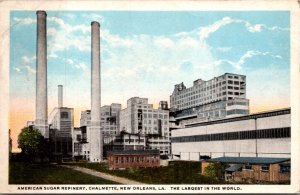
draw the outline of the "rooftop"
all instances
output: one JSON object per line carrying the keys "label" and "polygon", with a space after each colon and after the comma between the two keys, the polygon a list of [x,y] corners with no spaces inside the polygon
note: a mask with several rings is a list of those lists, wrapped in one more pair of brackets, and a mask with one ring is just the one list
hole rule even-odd
{"label": "rooftop", "polygon": [[216,124],[231,122],[246,120],[253,119],[269,117],[274,116],[282,115],[291,113],[291,108],[289,107],[290,108],[285,108],[281,109],[273,110],[262,112],[255,113],[243,116],[234,117],[230,118],[221,119],[212,121],[202,122],[195,123],[193,124],[185,125],[185,128],[189,128],[193,127],[209,125]]}
{"label": "rooftop", "polygon": [[110,151],[107,153],[112,154],[120,155],[125,154],[159,154],[159,150],[155,149],[153,150],[120,150]]}
{"label": "rooftop", "polygon": [[290,160],[290,158],[279,158],[261,157],[218,157],[220,158],[216,158],[207,160],[209,162],[215,162],[232,163],[239,163],[243,164],[247,163],[252,164],[273,164],[278,163],[285,162]]}

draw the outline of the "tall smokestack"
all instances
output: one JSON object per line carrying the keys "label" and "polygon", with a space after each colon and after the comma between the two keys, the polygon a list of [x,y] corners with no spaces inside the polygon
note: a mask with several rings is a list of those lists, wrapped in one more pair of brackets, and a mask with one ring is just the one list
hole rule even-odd
{"label": "tall smokestack", "polygon": [[41,134],[46,138],[50,137],[49,136],[48,128],[47,113],[47,57],[47,48],[46,21],[46,17],[47,15],[45,11],[38,11],[36,12],[37,16],[37,38],[36,61],[36,117],[35,124],[36,128],[40,130]]}
{"label": "tall smokestack", "polygon": [[63,107],[63,85],[58,85],[58,106],[59,108]]}
{"label": "tall smokestack", "polygon": [[95,162],[102,161],[102,152],[103,148],[102,141],[102,136],[100,130],[100,115],[101,99],[100,92],[101,94],[100,87],[100,23],[93,21],[91,24],[91,80],[91,118],[90,139],[91,137],[90,146],[90,161]]}

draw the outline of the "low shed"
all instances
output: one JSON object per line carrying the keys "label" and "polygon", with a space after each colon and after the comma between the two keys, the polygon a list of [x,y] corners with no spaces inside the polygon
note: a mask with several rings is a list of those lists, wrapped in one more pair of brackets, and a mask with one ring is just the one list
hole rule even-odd
{"label": "low shed", "polygon": [[226,163],[227,165],[225,172],[225,180],[230,181],[234,181],[257,182],[261,181],[276,182],[285,182],[290,181],[290,158],[280,158],[258,157],[221,157],[207,160],[202,162],[202,174],[205,174],[205,169],[212,163],[217,162]]}

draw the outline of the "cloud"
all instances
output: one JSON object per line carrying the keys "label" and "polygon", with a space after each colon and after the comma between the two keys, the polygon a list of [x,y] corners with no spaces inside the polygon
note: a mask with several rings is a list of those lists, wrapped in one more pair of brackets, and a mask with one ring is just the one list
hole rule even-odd
{"label": "cloud", "polygon": [[71,19],[77,18],[76,17],[76,15],[74,14],[65,14],[63,15]]}
{"label": "cloud", "polygon": [[51,55],[58,53],[56,52],[66,51],[72,49],[76,49],[80,51],[90,51],[90,26],[88,25],[72,25],[65,22],[62,18],[56,17],[48,17],[48,21],[51,23],[56,24],[56,27],[48,30],[48,32],[50,36],[48,43],[49,47],[48,51]]}
{"label": "cloud", "polygon": [[30,56],[23,56],[22,58],[22,62],[25,64],[30,64],[36,60],[36,56],[28,57]]}
{"label": "cloud", "polygon": [[80,69],[84,71],[87,70],[87,65],[85,63],[81,62],[79,63],[74,65],[75,68]]}
{"label": "cloud", "polygon": [[226,59],[222,59],[215,62],[218,66],[219,65],[223,63],[227,63],[231,65],[235,68],[237,69],[241,69],[242,67],[246,62],[248,60],[254,57],[255,56],[269,56],[273,58],[277,58],[281,59],[282,57],[279,55],[274,55],[269,52],[263,52],[250,50],[248,51],[242,55],[238,61],[234,61]]}
{"label": "cloud", "polygon": [[105,20],[103,16],[98,14],[82,14],[82,18],[83,17],[92,21],[97,21],[101,23],[105,22]]}
{"label": "cloud", "polygon": [[50,53],[47,57],[48,59],[51,58],[58,58],[58,55],[54,53]]}
{"label": "cloud", "polygon": [[199,34],[200,38],[202,41],[210,36],[210,34],[214,33],[215,32],[221,28],[221,27],[229,24],[233,22],[233,20],[229,17],[225,17],[220,20],[219,20],[212,24],[204,27],[201,27],[200,30]]}
{"label": "cloud", "polygon": [[54,36],[58,33],[57,32],[55,28],[48,28],[47,31],[47,35],[50,36]]}
{"label": "cloud", "polygon": [[13,69],[15,70],[15,71],[19,73],[21,73],[21,69],[17,67]]}
{"label": "cloud", "polygon": [[[269,31],[280,30],[289,30],[289,28],[284,28],[276,26],[268,27],[267,25],[263,24],[252,24],[249,22],[245,20],[238,19],[234,19],[229,17],[223,17],[222,19],[217,21],[210,25],[204,27],[200,27],[199,30],[199,35],[201,40],[203,41],[208,38],[211,34],[219,30],[220,28],[233,23],[243,24],[249,32],[254,33],[260,32],[264,29],[271,30]],[[181,35],[187,35],[188,33],[184,32],[186,33],[181,33]]]}
{"label": "cloud", "polygon": [[25,67],[28,73],[31,74],[35,74],[36,72],[36,70],[27,65]]}
{"label": "cloud", "polygon": [[118,35],[111,34],[109,30],[105,29],[102,29],[101,31],[101,35],[100,35],[103,40],[107,42],[110,46],[114,48],[119,47],[131,47],[133,45],[133,41],[131,39],[127,38],[122,38]]}
{"label": "cloud", "polygon": [[223,52],[227,52],[231,50],[233,48],[231,47],[217,47],[216,49],[219,51]]}
{"label": "cloud", "polygon": [[71,65],[75,64],[73,63],[75,62],[71,59],[67,59],[67,63]]}
{"label": "cloud", "polygon": [[14,17],[13,20],[19,25],[28,25],[36,23],[36,19],[30,18],[31,17],[24,18],[20,18]]}

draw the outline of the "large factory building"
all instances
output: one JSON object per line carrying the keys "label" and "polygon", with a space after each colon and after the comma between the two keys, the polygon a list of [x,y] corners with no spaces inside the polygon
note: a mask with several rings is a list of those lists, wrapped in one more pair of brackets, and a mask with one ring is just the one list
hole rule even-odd
{"label": "large factory building", "polygon": [[290,108],[271,111],[232,118],[229,118],[187,125],[183,128],[172,131],[172,153],[174,159],[189,160],[198,160],[208,158],[225,157],[276,157],[291,158],[291,112]]}

